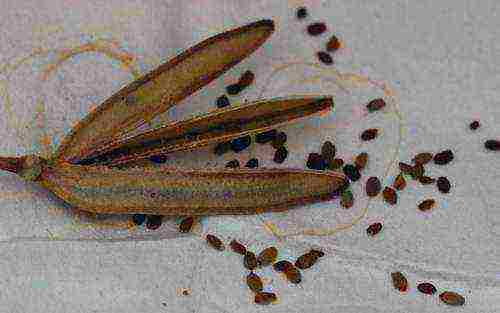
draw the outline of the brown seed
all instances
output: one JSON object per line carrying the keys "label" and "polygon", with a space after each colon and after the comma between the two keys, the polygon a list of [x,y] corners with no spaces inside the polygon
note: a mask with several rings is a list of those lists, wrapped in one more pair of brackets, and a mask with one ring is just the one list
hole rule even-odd
{"label": "brown seed", "polygon": [[278,272],[283,272],[287,271],[289,267],[293,267],[294,265],[290,262],[286,260],[281,260],[283,261],[279,261],[274,264],[273,265],[273,269]]}
{"label": "brown seed", "polygon": [[322,22],[318,22],[308,25],[307,30],[308,34],[312,36],[317,36],[323,33],[327,30],[326,24]]}
{"label": "brown seed", "polygon": [[254,253],[250,251],[247,251],[244,256],[244,261],[243,259],[244,267],[250,270],[254,270],[257,266],[257,259]]}
{"label": "brown seed", "polygon": [[370,225],[369,226],[366,230],[366,231],[369,236],[373,236],[379,233],[382,229],[383,225],[381,223],[377,222]]}
{"label": "brown seed", "polygon": [[317,54],[318,59],[323,63],[327,65],[329,65],[333,63],[333,59],[329,53],[324,51],[318,51]]}
{"label": "brown seed", "polygon": [[500,151],[500,140],[487,140],[484,144],[485,148],[492,151]]}
{"label": "brown seed", "polygon": [[402,190],[406,187],[406,181],[403,176],[401,172],[395,179],[393,183],[393,187],[397,190],[401,191]]}
{"label": "brown seed", "polygon": [[257,258],[257,262],[259,266],[264,267],[269,265],[275,262],[278,254],[278,251],[276,247],[269,247],[261,251]]}
{"label": "brown seed", "polygon": [[290,267],[287,267],[284,273],[289,282],[296,284],[299,284],[301,281],[302,280],[300,271],[294,266]]}
{"label": "brown seed", "polygon": [[334,144],[332,142],[328,141],[327,141],[322,145],[321,152],[321,156],[326,162],[328,164],[334,161],[336,152],[336,148]]}
{"label": "brown seed", "polygon": [[206,238],[207,243],[215,249],[221,251],[222,251],[225,249],[224,245],[221,240],[217,237],[213,235],[207,233]]}
{"label": "brown seed", "polygon": [[248,286],[252,291],[257,293],[262,291],[263,289],[263,283],[261,279],[258,275],[253,272],[252,272],[247,275],[246,280]]}
{"label": "brown seed", "polygon": [[422,211],[427,211],[431,209],[435,206],[436,201],[433,199],[427,199],[418,204],[418,209]]}
{"label": "brown seed", "polygon": [[364,152],[363,152],[359,154],[358,154],[355,159],[355,166],[359,169],[357,170],[362,170],[365,168],[368,161],[368,153]]}
{"label": "brown seed", "polygon": [[451,185],[447,177],[439,177],[437,181],[437,186],[439,191],[443,193],[449,193],[450,189],[451,189]]}
{"label": "brown seed", "polygon": [[317,254],[309,252],[308,252],[304,254],[300,256],[299,256],[295,262],[295,266],[300,269],[305,269],[309,268],[315,264],[318,261],[319,257]]}
{"label": "brown seed", "polygon": [[454,157],[453,152],[449,149],[448,149],[434,155],[434,163],[438,165],[443,165],[447,164],[452,161]]}
{"label": "brown seed", "polygon": [[415,164],[417,165],[413,166],[413,171],[412,169],[411,175],[414,179],[418,179],[424,175],[425,173],[425,169],[422,164]]}
{"label": "brown seed", "polygon": [[369,112],[372,112],[377,111],[385,107],[386,104],[384,100],[380,98],[376,98],[378,99],[371,100],[366,106]]}
{"label": "brown seed", "polygon": [[194,218],[193,216],[189,216],[189,217],[184,218],[179,225],[179,231],[183,233],[187,233],[190,232],[194,223]]}
{"label": "brown seed", "polygon": [[383,197],[385,201],[389,204],[394,205],[397,203],[397,194],[395,190],[393,188],[389,187],[385,187],[385,188],[383,191]]}
{"label": "brown seed", "polygon": [[258,292],[260,293],[256,293],[255,296],[254,300],[256,304],[264,305],[268,305],[276,301],[277,301],[277,297],[275,293],[265,292]]}
{"label": "brown seed", "polygon": [[332,35],[326,45],[326,47],[327,51],[332,52],[334,52],[340,48],[341,44],[339,39],[334,35]]}
{"label": "brown seed", "polygon": [[413,170],[413,166],[406,163],[400,162],[399,163],[399,168],[402,173],[407,174],[412,174],[414,169]]}
{"label": "brown seed", "polygon": [[245,246],[234,239],[230,242],[230,246],[233,252],[237,253],[241,255],[245,255],[246,253],[246,248]]}
{"label": "brown seed", "polygon": [[322,257],[326,254],[323,251],[314,249],[311,249],[309,252],[309,253],[317,255],[320,259]]}
{"label": "brown seed", "polygon": [[413,158],[413,162],[416,164],[419,164],[424,165],[431,161],[433,157],[433,154],[427,152],[423,152],[418,154]]}
{"label": "brown seed", "polygon": [[405,276],[400,272],[394,272],[392,273],[391,274],[392,282],[395,289],[399,290],[401,292],[406,292],[408,289],[408,282]]}
{"label": "brown seed", "polygon": [[241,76],[238,82],[239,85],[243,88],[247,87],[252,84],[255,78],[255,74],[252,72],[248,70],[241,75]]}
{"label": "brown seed", "polygon": [[471,122],[469,126],[471,130],[475,130],[479,128],[480,124],[479,121],[476,120],[476,121]]}
{"label": "brown seed", "polygon": [[380,193],[381,189],[381,183],[378,177],[371,177],[367,180],[366,184],[366,188],[365,186],[367,196],[371,197],[375,197],[376,196]]}
{"label": "brown seed", "polygon": [[344,162],[343,160],[339,158],[335,158],[331,163],[327,163],[327,168],[330,170],[335,170],[341,168],[343,166]]}
{"label": "brown seed", "polygon": [[428,176],[420,176],[418,179],[421,184],[423,185],[427,185],[435,183],[436,180],[435,179]]}
{"label": "brown seed", "polygon": [[362,132],[361,137],[361,138],[363,141],[367,141],[372,140],[376,138],[378,134],[378,129],[374,128],[370,128],[372,129],[368,129]]}
{"label": "brown seed", "polygon": [[417,285],[417,289],[422,293],[431,295],[435,293],[436,293],[437,289],[436,288],[433,284],[426,282],[425,283],[421,283]]}
{"label": "brown seed", "polygon": [[454,292],[449,291],[445,291],[439,295],[440,300],[445,303],[449,305],[456,306],[461,306],[465,304],[465,298],[459,294]]}

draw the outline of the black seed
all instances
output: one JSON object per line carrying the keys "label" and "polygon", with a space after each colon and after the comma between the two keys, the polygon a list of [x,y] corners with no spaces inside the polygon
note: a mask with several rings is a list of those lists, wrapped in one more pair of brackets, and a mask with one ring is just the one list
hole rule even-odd
{"label": "black seed", "polygon": [[334,35],[332,35],[326,45],[326,47],[327,51],[332,52],[333,52],[339,49],[341,45],[340,42],[340,40]]}
{"label": "black seed", "polygon": [[353,182],[359,180],[361,177],[361,175],[359,171],[354,165],[350,164],[346,164],[345,166],[344,164],[343,170],[344,174]]}
{"label": "black seed", "polygon": [[166,155],[157,155],[149,157],[149,160],[155,163],[160,164],[165,163],[168,159]]}
{"label": "black seed", "polygon": [[219,109],[220,108],[226,107],[230,105],[230,102],[227,96],[225,95],[221,95],[223,96],[218,97],[216,101],[216,105]]}
{"label": "black seed", "polygon": [[245,167],[250,168],[257,168],[259,165],[258,160],[257,158],[253,158],[249,160],[248,160],[245,166]]}
{"label": "black seed", "polygon": [[277,149],[285,144],[287,140],[287,136],[286,133],[282,132],[278,132],[271,142],[271,146],[276,149]]}
{"label": "black seed", "polygon": [[434,155],[434,163],[438,165],[443,165],[447,164],[452,161],[454,157],[453,152],[449,149],[448,149]]}
{"label": "black seed", "polygon": [[431,295],[435,293],[436,293],[437,289],[436,288],[433,284],[426,282],[425,282],[417,285],[417,289],[422,293]]}
{"label": "black seed", "polygon": [[231,142],[231,148],[234,152],[238,153],[244,150],[250,146],[251,142],[251,136],[249,135],[246,136],[234,139]]}
{"label": "black seed", "polygon": [[307,168],[317,170],[325,170],[326,168],[326,162],[319,153],[310,153],[308,157],[308,159],[306,165]]}
{"label": "black seed", "polygon": [[360,137],[363,141],[367,141],[372,140],[376,138],[378,134],[378,129],[375,128],[364,130]]}
{"label": "black seed", "polygon": [[369,102],[366,106],[369,112],[372,112],[377,111],[385,107],[386,104],[384,100],[380,98],[378,98]]}
{"label": "black seed", "polygon": [[135,214],[132,216],[132,220],[135,225],[139,225],[138,226],[143,224],[146,218],[146,215],[144,214]]}
{"label": "black seed", "polygon": [[226,164],[226,168],[239,168],[240,166],[239,161],[235,159],[230,161]]}
{"label": "black seed", "polygon": [[221,142],[216,145],[214,149],[214,153],[219,156],[224,154],[231,150],[231,142]]}
{"label": "black seed", "polygon": [[256,134],[255,138],[255,142],[260,144],[264,144],[270,142],[275,138],[277,134],[277,130],[275,129],[273,129],[271,130],[257,134]]}
{"label": "black seed", "polygon": [[439,191],[443,193],[449,193],[450,189],[451,189],[451,185],[447,177],[439,177],[437,181],[437,186]]}
{"label": "black seed", "polygon": [[148,215],[146,219],[146,228],[152,230],[158,229],[162,224],[162,220],[163,216],[159,215]]}
{"label": "black seed", "polygon": [[303,19],[308,16],[307,8],[305,7],[299,7],[296,12],[296,15],[298,19]]}
{"label": "black seed", "polygon": [[477,121],[474,121],[469,125],[471,130],[475,130],[479,128],[480,124],[479,121],[475,120]]}
{"label": "black seed", "polygon": [[327,28],[325,23],[321,22],[316,22],[318,23],[313,23],[309,25],[308,24],[307,31],[311,36],[317,36],[325,32]]}
{"label": "black seed", "polygon": [[329,65],[333,63],[333,59],[330,54],[324,51],[320,51],[316,53],[319,60],[323,63],[327,65]]}
{"label": "black seed", "polygon": [[283,146],[281,147],[280,147],[275,151],[274,158],[273,157],[274,162],[280,164],[284,162],[288,155],[288,150],[286,149],[287,148]]}
{"label": "black seed", "polygon": [[377,222],[370,225],[366,230],[368,235],[373,236],[379,233],[382,229],[383,225],[381,223]]}
{"label": "black seed", "polygon": [[485,148],[492,151],[500,151],[500,140],[487,140],[484,144]]}
{"label": "black seed", "polygon": [[230,95],[236,95],[240,93],[242,89],[242,87],[237,83],[233,84],[232,84],[226,87],[226,92]]}

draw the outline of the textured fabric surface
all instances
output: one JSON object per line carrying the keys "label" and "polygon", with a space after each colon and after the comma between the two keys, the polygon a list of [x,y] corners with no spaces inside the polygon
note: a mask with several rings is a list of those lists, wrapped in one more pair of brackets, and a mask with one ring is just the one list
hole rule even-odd
{"label": "textured fabric surface", "polygon": [[[22,182],[19,178],[3,171],[0,175],[0,243],[2,251],[0,271],[0,312],[434,312],[500,312],[500,154],[484,151],[483,141],[500,137],[499,69],[500,6],[497,1],[280,1],[200,0],[196,1],[68,0],[20,1],[3,0],[0,12],[0,124],[2,156],[51,153],[78,119],[140,73],[145,73],[190,46],[221,31],[264,18],[272,18],[278,26],[273,36],[253,55],[155,122],[174,121],[215,108],[215,99],[247,69],[256,74],[256,83],[237,97],[229,97],[232,103],[297,94],[333,94],[336,106],[334,111],[281,128],[288,136],[289,157],[281,166],[272,163],[273,148],[254,144],[247,151],[215,157],[209,148],[193,153],[173,153],[166,165],[223,167],[227,161],[236,158],[243,164],[252,157],[258,157],[260,166],[304,168],[308,153],[319,151],[324,140],[334,141],[339,155],[350,162],[359,153],[366,150],[370,158],[361,180],[352,186],[356,204],[347,211],[336,200],[283,212],[256,216],[203,218],[194,235],[178,236],[175,219],[168,220],[156,233],[139,228],[130,229],[124,217],[86,216],[76,212],[39,187]],[[279,258],[292,260],[312,247],[321,247],[327,254],[313,268],[303,271],[303,282],[295,287],[269,268],[258,272],[265,278],[265,289],[277,292],[280,302],[265,308],[256,306],[245,283],[246,272],[241,257],[227,250],[221,253],[208,247],[201,236],[207,233],[215,233],[227,243],[235,237],[257,252],[270,245],[279,247]],[[368,202],[364,193],[364,183],[369,176],[380,176],[384,185],[392,182],[398,160],[409,162],[412,156],[421,151],[436,152],[452,148],[456,158],[447,166],[428,165],[427,170],[431,176],[448,176],[453,186],[446,196],[433,187],[410,182],[394,207],[384,203],[380,197]],[[449,307],[440,302],[438,296],[426,296],[416,291],[416,284],[431,280],[440,291],[451,290],[466,296],[465,307]],[[343,42],[343,48],[334,54],[334,66],[319,65],[315,55],[333,33]],[[410,290],[402,295],[391,286],[390,272],[401,271],[408,276]],[[369,100],[384,96],[390,104],[385,111],[369,114],[362,109]],[[317,37],[308,36],[304,28],[312,21],[325,21],[329,32]],[[330,236],[290,236],[312,226],[336,231]],[[370,127],[380,128],[382,134],[373,142],[361,143],[358,134]],[[428,197],[437,199],[437,208],[425,214],[417,212],[416,204]],[[372,239],[366,235],[366,227],[376,221],[384,222],[383,232]],[[295,7],[307,5],[310,16],[301,22],[295,18]],[[280,233],[291,235],[278,240],[266,228],[264,222],[273,224]],[[468,126],[473,119],[481,120],[481,127],[473,133]],[[82,52],[70,58],[70,52]]]}

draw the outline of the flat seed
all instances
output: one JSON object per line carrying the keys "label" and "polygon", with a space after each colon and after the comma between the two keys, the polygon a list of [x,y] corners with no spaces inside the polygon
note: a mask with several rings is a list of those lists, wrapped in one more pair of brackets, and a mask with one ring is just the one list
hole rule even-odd
{"label": "flat seed", "polygon": [[362,170],[365,168],[368,161],[368,153],[364,152],[362,152],[356,156],[354,164],[358,170]]}
{"label": "flat seed", "polygon": [[287,136],[286,133],[282,132],[278,132],[271,142],[271,146],[276,149],[277,149],[285,144],[287,140]]}
{"label": "flat seed", "polygon": [[265,292],[260,292],[255,294],[254,302],[257,304],[262,305],[268,305],[276,301],[277,301],[277,297],[275,293]]}
{"label": "flat seed", "polygon": [[146,215],[144,214],[135,214],[132,216],[132,220],[135,225],[139,226],[143,224],[146,218]]}
{"label": "flat seed", "polygon": [[231,142],[222,142],[220,143],[219,143],[215,146],[214,151],[215,154],[220,156],[230,151],[231,149]]}
{"label": "flat seed", "polygon": [[285,275],[288,281],[295,284],[299,284],[301,282],[302,278],[302,276],[299,270],[294,266],[290,267],[288,267],[284,272]]}
{"label": "flat seed", "polygon": [[159,228],[162,224],[162,216],[160,215],[150,215],[146,217],[146,228],[150,230],[155,230]]}
{"label": "flat seed", "polygon": [[222,108],[226,107],[230,105],[230,102],[227,96],[225,95],[220,95],[216,100],[216,105],[218,108]]}
{"label": "flat seed", "polygon": [[327,51],[332,52],[334,52],[340,48],[341,44],[339,38],[334,35],[332,35],[326,45],[326,47]]}
{"label": "flat seed", "polygon": [[206,240],[208,244],[212,247],[217,250],[222,251],[225,249],[224,245],[220,239],[214,235],[208,234],[206,236]]}
{"label": "flat seed", "polygon": [[459,294],[454,292],[449,291],[445,291],[439,295],[440,300],[446,304],[453,306],[461,306],[465,304],[465,298]]}
{"label": "flat seed", "polygon": [[343,159],[337,158],[335,158],[331,163],[327,163],[327,168],[330,170],[334,170],[338,169],[342,167],[344,163]]}
{"label": "flat seed", "polygon": [[249,86],[254,82],[255,78],[255,74],[251,71],[247,70],[241,76],[238,82],[238,85],[243,89]]}
{"label": "flat seed", "polygon": [[492,151],[500,151],[500,140],[487,140],[484,144],[485,148]]}
{"label": "flat seed", "polygon": [[329,53],[324,51],[318,51],[316,54],[319,60],[324,64],[328,65],[333,64],[333,59]]}
{"label": "flat seed", "polygon": [[417,289],[422,293],[431,295],[435,293],[436,293],[437,289],[436,288],[433,284],[426,282],[425,283],[421,283],[417,285]]}
{"label": "flat seed", "polygon": [[454,157],[453,152],[449,149],[448,149],[434,155],[434,163],[438,165],[443,165],[447,164],[452,161]]}
{"label": "flat seed", "polygon": [[405,276],[400,272],[394,272],[392,273],[391,274],[392,282],[395,289],[399,290],[401,292],[406,292],[408,289],[408,282]]}
{"label": "flat seed", "polygon": [[378,177],[371,177],[367,180],[366,184],[366,188],[365,186],[367,196],[371,197],[375,197],[376,196],[380,193],[381,189],[381,183]]}
{"label": "flat seed", "polygon": [[314,253],[308,252],[298,257],[296,261],[295,262],[295,266],[300,269],[305,269],[309,268],[315,264],[318,261],[319,257],[318,255]]}
{"label": "flat seed", "polygon": [[406,187],[406,181],[401,173],[395,178],[395,179],[393,183],[393,187],[397,190],[401,191],[402,190]]}
{"label": "flat seed", "polygon": [[264,144],[270,142],[274,139],[277,134],[277,130],[275,129],[273,129],[268,131],[256,134],[255,137],[255,142],[260,144]]}
{"label": "flat seed", "polygon": [[376,111],[377,111],[385,107],[386,105],[385,101],[381,98],[376,98],[378,99],[371,100],[366,106],[368,110],[370,113]]}
{"label": "flat seed", "polygon": [[273,264],[273,269],[278,272],[282,272],[286,271],[289,267],[293,267],[294,265],[290,262],[286,260],[282,260]]}
{"label": "flat seed", "polygon": [[321,148],[321,157],[325,160],[327,164],[331,163],[335,159],[336,149],[335,145],[331,142],[329,141],[325,141],[327,142],[324,142]]}
{"label": "flat seed", "polygon": [[183,233],[187,233],[190,232],[194,223],[194,218],[193,216],[189,216],[189,217],[184,218],[179,225],[179,231]]}
{"label": "flat seed", "polygon": [[317,36],[323,33],[327,30],[326,24],[322,22],[318,22],[308,25],[307,30],[308,34],[312,36]]}
{"label": "flat seed", "polygon": [[449,193],[450,189],[451,189],[451,185],[447,177],[439,177],[436,184],[437,184],[438,190],[443,193]]}
{"label": "flat seed", "polygon": [[352,181],[354,182],[360,179],[361,177],[361,175],[359,171],[354,165],[350,164],[346,164],[345,166],[344,164],[343,170],[344,174]]}
{"label": "flat seed", "polygon": [[251,158],[253,159],[249,159],[246,164],[245,167],[250,168],[257,168],[259,165],[258,159],[256,158]]}
{"label": "flat seed", "polygon": [[237,83],[233,84],[232,84],[226,87],[226,92],[230,95],[235,95],[239,94],[242,90],[242,87]]}
{"label": "flat seed", "polygon": [[383,225],[381,223],[377,222],[370,225],[369,226],[366,230],[366,231],[369,236],[373,236],[379,233],[382,229]]}
{"label": "flat seed", "polygon": [[397,203],[397,194],[395,190],[393,188],[389,187],[385,187],[385,188],[383,191],[383,197],[385,201],[389,204],[394,205]]}
{"label": "flat seed", "polygon": [[260,267],[264,267],[270,265],[275,262],[278,254],[278,251],[276,247],[269,247],[265,249],[258,255],[257,260],[257,262]]}
{"label": "flat seed", "polygon": [[343,190],[341,194],[341,198],[340,203],[343,208],[347,209],[353,206],[354,199],[353,194],[350,190]]}
{"label": "flat seed", "polygon": [[258,266],[257,259],[254,253],[250,251],[247,251],[244,256],[244,261],[243,259],[244,267],[250,270],[253,270]]}
{"label": "flat seed", "polygon": [[360,136],[363,141],[367,141],[372,140],[376,138],[378,134],[378,129],[374,128],[370,128],[372,129],[368,129],[362,132],[361,136]]}
{"label": "flat seed", "polygon": [[321,156],[320,154],[316,153],[311,153],[308,155],[308,159],[306,163],[306,167],[310,169],[319,170],[325,170],[326,166],[326,162],[325,161]]}
{"label": "flat seed", "polygon": [[275,152],[273,159],[274,162],[279,164],[283,163],[286,159],[288,155],[288,150],[285,148],[287,147],[281,146],[283,147],[279,147]]}
{"label": "flat seed", "polygon": [[308,14],[307,9],[306,7],[299,7],[296,12],[296,15],[298,19],[302,19],[306,18]]}
{"label": "flat seed", "polygon": [[402,173],[407,174],[412,174],[414,169],[413,170],[413,166],[403,162],[399,162],[399,168]]}
{"label": "flat seed", "polygon": [[256,293],[261,292],[263,289],[263,283],[260,277],[256,274],[252,272],[247,275],[246,280],[247,284],[250,289],[251,290]]}
{"label": "flat seed", "polygon": [[149,157],[149,160],[155,163],[160,164],[165,163],[168,159],[169,158],[165,155],[154,155]]}
{"label": "flat seed", "polygon": [[423,152],[416,155],[415,156],[413,159],[413,161],[415,164],[419,164],[424,165],[430,162],[433,158],[433,154],[427,152]]}
{"label": "flat seed", "polygon": [[245,255],[246,253],[246,248],[245,246],[234,239],[230,242],[230,247],[232,251],[241,255]]}
{"label": "flat seed", "polygon": [[231,148],[234,152],[238,153],[244,150],[250,146],[251,142],[251,136],[248,135],[246,136],[234,139],[231,142]]}
{"label": "flat seed", "polygon": [[420,179],[425,173],[425,168],[420,164],[416,164],[413,168],[411,174],[411,176],[415,179]]}
{"label": "flat seed", "polygon": [[226,164],[226,168],[239,168],[240,166],[239,161],[235,159],[230,161]]}
{"label": "flat seed", "polygon": [[479,120],[478,122],[477,120],[472,122],[471,122],[469,126],[471,130],[475,130],[479,128],[480,126]]}
{"label": "flat seed", "polygon": [[428,176],[420,176],[418,179],[421,184],[423,185],[427,185],[435,183],[436,180],[435,179]]}
{"label": "flat seed", "polygon": [[418,204],[418,209],[422,211],[427,211],[431,209],[435,206],[436,202],[434,199],[427,199]]}

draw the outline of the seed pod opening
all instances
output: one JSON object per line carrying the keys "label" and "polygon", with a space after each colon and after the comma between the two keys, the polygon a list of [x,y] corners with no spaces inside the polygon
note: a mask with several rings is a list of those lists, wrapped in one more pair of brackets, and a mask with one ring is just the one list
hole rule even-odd
{"label": "seed pod opening", "polygon": [[443,193],[449,193],[450,189],[451,189],[451,185],[447,177],[439,177],[437,181],[437,186],[439,191]]}

